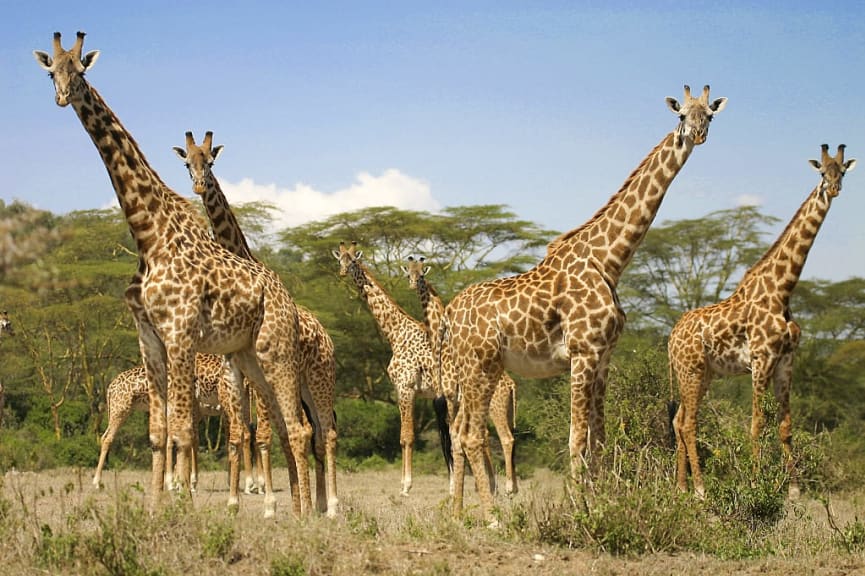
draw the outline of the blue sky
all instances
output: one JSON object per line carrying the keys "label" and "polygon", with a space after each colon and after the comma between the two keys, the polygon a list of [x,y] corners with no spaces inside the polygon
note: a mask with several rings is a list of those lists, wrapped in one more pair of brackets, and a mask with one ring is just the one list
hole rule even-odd
{"label": "blue sky", "polygon": [[[865,117],[860,103],[865,87],[865,5],[849,2],[766,2],[757,7],[738,2],[218,2],[91,2],[0,2],[6,25],[0,45],[3,104],[0,108],[0,198],[19,199],[56,213],[115,205],[116,200],[102,162],[71,108],[56,107],[51,82],[32,58],[32,49],[50,51],[53,31],[60,31],[68,48],[78,29],[86,31],[85,51],[99,49],[102,56],[87,76],[135,138],[161,177],[180,194],[193,195],[187,173],[170,148],[184,143],[183,132],[212,130],[225,149],[214,168],[232,202],[266,199],[281,206],[280,225],[289,225],[364,206],[386,204],[431,211],[450,205],[503,203],[522,217],[559,232],[579,226],[613,195],[633,168],[677,122],[663,102],[667,95],[681,100],[683,83],[697,91],[710,83],[713,97],[727,96],[729,104],[713,123],[707,143],[696,150],[670,189],[655,222],[698,217],[745,202],[758,203],[764,213],[781,218],[777,234],[819,179],[806,160],[819,157],[819,144],[847,144],[848,157],[865,157]],[[835,280],[865,275],[865,167],[850,173],[815,243],[802,276]]]}

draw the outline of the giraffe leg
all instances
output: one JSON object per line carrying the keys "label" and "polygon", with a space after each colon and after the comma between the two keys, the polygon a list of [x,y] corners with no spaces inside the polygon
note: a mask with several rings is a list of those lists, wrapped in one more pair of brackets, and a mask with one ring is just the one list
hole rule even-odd
{"label": "giraffe leg", "polygon": [[227,506],[233,513],[239,509],[239,488],[240,470],[239,461],[240,457],[238,452],[249,451],[246,440],[248,423],[243,419],[246,414],[244,400],[243,375],[239,368],[230,359],[224,363],[223,372],[223,386],[218,387],[219,400],[226,413],[228,428],[229,494]]}
{"label": "giraffe leg", "polygon": [[684,424],[685,418],[685,408],[683,403],[680,403],[673,420],[673,427],[676,440],[676,481],[678,489],[682,492],[687,492],[688,488],[687,481],[687,448],[685,440]]}
{"label": "giraffe leg", "polygon": [[305,370],[304,383],[301,388],[302,398],[302,403],[307,419],[312,425],[312,442],[315,471],[315,508],[317,512],[324,514],[327,510],[327,490],[325,478],[325,469],[326,449],[320,413],[316,404],[313,400],[309,383],[314,376]]}
{"label": "giraffe leg", "polygon": [[407,496],[412,486],[412,466],[414,435],[414,423],[413,419],[414,401],[414,396],[413,389],[408,385],[404,385],[400,380],[395,380],[398,384],[400,418],[400,443],[402,451],[402,465],[401,496]]}
{"label": "giraffe leg", "polygon": [[102,480],[102,471],[106,462],[109,451],[117,432],[128,417],[132,410],[131,399],[128,408],[125,404],[122,406],[118,406],[115,410],[115,405],[119,400],[113,402],[109,401],[108,405],[109,415],[109,424],[101,438],[101,446],[99,459],[92,482],[94,487],[101,489],[103,487]]}
{"label": "giraffe leg", "polygon": [[507,383],[503,376],[496,387],[491,403],[490,416],[501,444],[504,457],[506,477],[505,494],[511,495],[517,493],[517,485],[514,464],[514,436],[511,428],[515,410],[515,390],[512,381]]}
{"label": "giraffe leg", "polygon": [[[495,527],[498,523],[493,514],[494,501],[488,469],[489,464],[485,452],[488,441],[486,429],[489,407],[495,384],[481,371],[475,380],[476,386],[463,388],[464,397],[460,405],[461,419],[459,441],[463,452],[468,461],[475,479],[475,486],[480,501],[482,515],[490,527]],[[455,479],[454,514],[461,514],[462,502],[462,488],[464,484],[464,465],[461,471],[457,471],[455,458]]]}
{"label": "giraffe leg", "polygon": [[571,416],[569,435],[569,448],[571,476],[578,481],[585,481],[588,477],[583,473],[588,469],[587,450],[588,446],[589,420],[592,400],[591,396],[594,383],[598,356],[590,354],[574,354],[571,359],[571,376],[570,380],[571,398],[571,404],[570,408]]}
{"label": "giraffe leg", "polygon": [[759,471],[761,456],[760,436],[765,425],[765,417],[762,406],[768,382],[768,375],[773,374],[775,367],[769,358],[764,355],[760,355],[752,359],[752,383],[753,387],[752,402],[751,437],[753,460],[753,472],[755,476]]}
{"label": "giraffe leg", "polygon": [[695,496],[700,499],[705,498],[705,491],[697,447],[697,426],[698,408],[712,378],[711,374],[697,372],[679,376],[680,388],[680,405],[675,421],[677,437],[682,437],[687,456],[683,459],[684,453],[678,455],[678,462],[681,467],[677,472],[677,477],[679,488],[687,492],[687,466],[690,466]]}
{"label": "giraffe leg", "polygon": [[789,398],[792,379],[793,363],[793,352],[783,355],[775,369],[774,390],[778,406],[779,435],[785,466],[789,480],[788,491],[788,498],[793,499],[799,498],[800,493],[798,478],[792,448],[792,423]]}
{"label": "giraffe leg", "polygon": [[[264,518],[275,516],[275,495],[273,487],[271,451],[272,427],[271,422],[268,418],[270,412],[266,409],[264,414],[259,416],[255,442],[262,473],[265,507]],[[286,454],[287,466],[289,474],[289,487],[296,515],[300,505],[297,488],[297,474],[292,451],[287,449]]]}
{"label": "giraffe leg", "polygon": [[[139,343],[148,383],[149,407],[149,438],[152,460],[151,483],[151,506],[154,510],[159,503],[164,487],[164,478],[166,470],[166,448],[168,436],[167,415],[167,382],[165,349],[151,326],[143,321],[141,316],[135,313],[136,309],[134,304],[130,304],[139,328]],[[127,302],[133,302],[127,295]]]}
{"label": "giraffe leg", "polygon": [[191,486],[191,474],[192,448],[197,436],[194,425],[196,409],[195,405],[194,376],[195,367],[194,360],[194,353],[188,351],[193,347],[185,347],[177,346],[184,352],[171,355],[168,370],[169,383],[168,392],[170,410],[168,412],[168,430],[177,450],[176,461],[176,472],[182,489],[189,490]]}

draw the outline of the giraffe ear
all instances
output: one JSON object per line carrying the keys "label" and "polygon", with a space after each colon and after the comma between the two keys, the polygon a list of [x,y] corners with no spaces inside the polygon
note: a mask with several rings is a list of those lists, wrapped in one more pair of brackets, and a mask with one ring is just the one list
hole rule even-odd
{"label": "giraffe ear", "polygon": [[222,151],[224,147],[223,145],[214,146],[211,152],[212,158],[214,161],[218,158]]}
{"label": "giraffe ear", "polygon": [[713,114],[719,113],[725,108],[727,101],[726,97],[715,99],[709,107]]}
{"label": "giraffe ear", "polygon": [[171,148],[179,158],[185,162],[187,159],[187,154],[185,149],[177,146],[175,146]]}
{"label": "giraffe ear", "polygon": [[680,113],[680,104],[675,98],[671,97],[666,97],[665,101],[668,107],[673,113],[678,114]]}
{"label": "giraffe ear", "polygon": [[342,259],[341,258],[340,252],[336,250],[332,250],[331,252],[334,257],[338,260]]}
{"label": "giraffe ear", "polygon": [[428,274],[431,269],[431,266],[426,266],[423,270],[423,274],[426,275]]}
{"label": "giraffe ear", "polygon": [[43,51],[38,50],[34,50],[33,54],[37,62],[42,68],[46,70],[51,71],[51,67],[53,63],[52,57],[47,53]]}
{"label": "giraffe ear", "polygon": [[853,170],[856,164],[856,159],[850,159],[844,164],[845,168],[845,173]]}
{"label": "giraffe ear", "polygon": [[409,273],[409,271],[407,267],[402,265],[400,267],[404,274],[408,275]]}
{"label": "giraffe ear", "polygon": [[98,60],[100,53],[98,50],[88,52],[82,59],[81,62],[83,66],[85,71],[89,70],[96,62]]}
{"label": "giraffe ear", "polygon": [[821,172],[821,165],[819,161],[812,159],[808,161],[810,162],[809,163],[816,171]]}
{"label": "giraffe ear", "polygon": [[354,257],[356,260],[360,260],[363,254],[363,251],[361,250],[357,250],[355,253]]}

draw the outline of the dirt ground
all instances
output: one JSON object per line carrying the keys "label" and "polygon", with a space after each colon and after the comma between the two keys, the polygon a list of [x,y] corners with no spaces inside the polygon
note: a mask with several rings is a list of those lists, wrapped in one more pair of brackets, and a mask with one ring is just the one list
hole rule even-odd
{"label": "dirt ground", "polygon": [[[339,473],[340,515],[335,519],[315,517],[300,521],[292,517],[287,489],[288,479],[284,469],[276,472],[275,483],[279,488],[276,519],[262,519],[262,496],[244,494],[238,515],[233,519],[225,510],[227,473],[204,472],[193,500],[193,514],[205,515],[204,524],[231,525],[235,533],[229,554],[212,558],[195,545],[175,545],[168,536],[141,542],[138,551],[146,556],[143,565],[158,567],[157,574],[184,574],[194,569],[209,574],[328,574],[357,576],[363,574],[435,574],[515,576],[573,574],[632,575],[746,574],[751,575],[865,575],[865,556],[840,553],[830,547],[818,554],[779,550],[777,556],[751,561],[724,561],[698,554],[652,554],[629,558],[539,544],[520,537],[449,519],[446,476],[442,475],[416,475],[410,497],[399,497],[399,470]],[[51,567],[34,566],[33,541],[46,524],[61,534],[69,517],[88,507],[106,509],[115,504],[121,491],[147,502],[148,471],[106,471],[103,491],[93,489],[89,470],[62,469],[38,473],[6,473],[2,492],[9,505],[8,518],[23,518],[22,527],[0,550],[4,575],[55,574]],[[546,499],[561,498],[563,478],[547,471],[539,471],[521,482],[519,494],[510,498],[499,495],[499,502],[506,511],[515,507],[531,510]],[[829,539],[830,533],[821,504],[809,505],[808,520],[789,518],[783,522],[801,522],[802,538]],[[862,509],[861,502],[851,506],[836,502],[840,521]],[[467,483],[466,502],[469,518],[478,516],[473,488]],[[108,573],[102,569],[71,566],[62,571],[71,574]],[[298,571],[284,570],[285,562]]]}

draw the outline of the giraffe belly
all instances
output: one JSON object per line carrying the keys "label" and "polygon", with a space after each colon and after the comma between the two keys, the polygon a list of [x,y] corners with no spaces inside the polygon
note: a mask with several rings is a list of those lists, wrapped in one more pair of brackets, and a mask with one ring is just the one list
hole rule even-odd
{"label": "giraffe belly", "polygon": [[729,348],[709,355],[709,364],[712,371],[716,374],[722,376],[730,376],[750,372],[751,359],[750,348],[745,342],[744,345],[737,346],[733,348]]}
{"label": "giraffe belly", "polygon": [[530,378],[544,378],[558,375],[570,369],[570,360],[565,347],[561,346],[546,354],[534,354],[525,350],[505,350],[502,356],[505,369]]}

